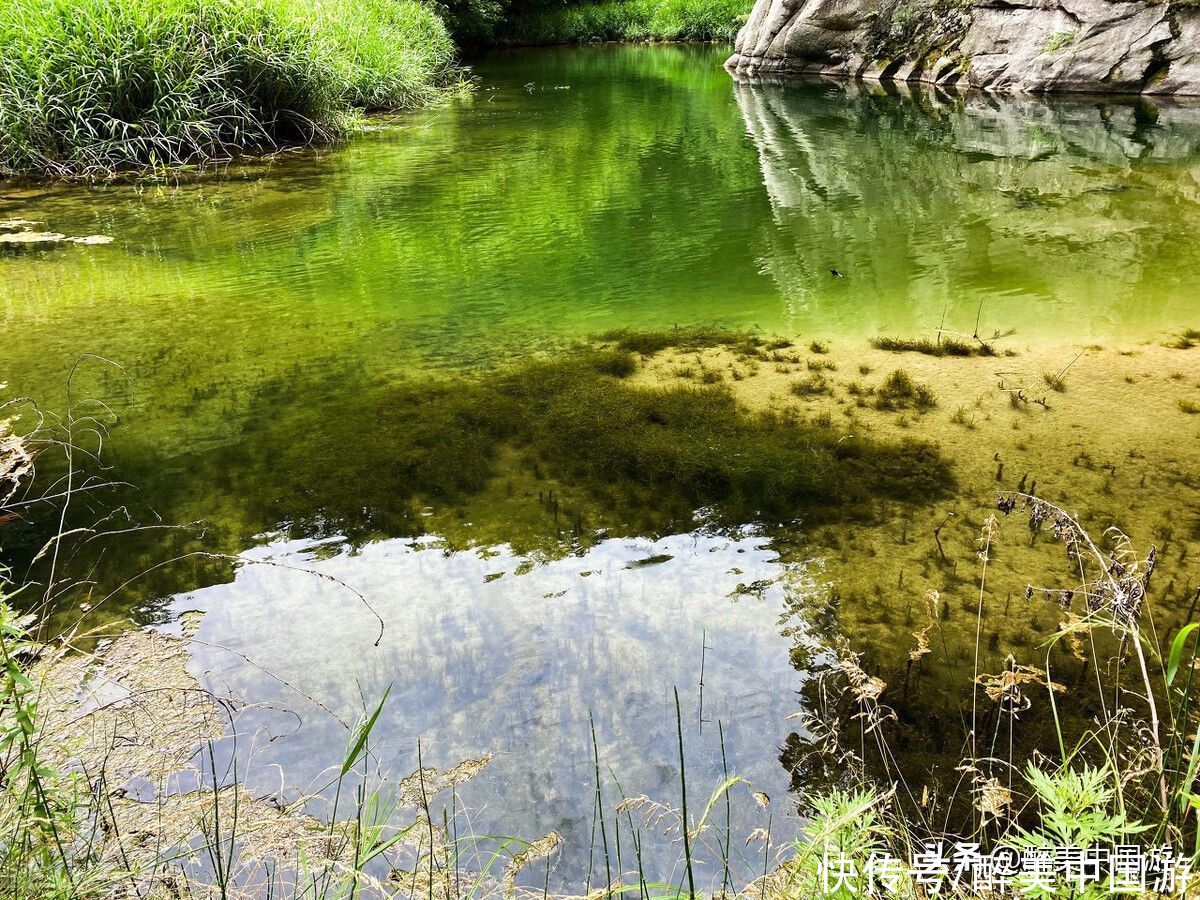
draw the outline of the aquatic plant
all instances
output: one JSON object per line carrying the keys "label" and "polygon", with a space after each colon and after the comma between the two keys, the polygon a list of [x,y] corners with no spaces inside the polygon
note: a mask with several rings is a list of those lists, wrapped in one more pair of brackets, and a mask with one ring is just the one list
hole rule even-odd
{"label": "aquatic plant", "polygon": [[777,350],[790,346],[790,342],[768,341],[762,337],[736,329],[708,326],[678,326],[668,329],[615,329],[595,335],[595,341],[606,344],[611,344],[618,350],[650,357],[669,348],[691,351],[719,347],[730,347],[747,354],[754,353],[760,349]]}
{"label": "aquatic plant", "polygon": [[831,388],[826,378],[817,371],[805,378],[793,382],[790,389],[793,394],[800,397],[811,397],[831,393]]}
{"label": "aquatic plant", "polygon": [[895,410],[913,408],[920,410],[928,409],[936,405],[936,398],[928,387],[915,381],[904,369],[896,369],[888,376],[874,393],[874,403],[876,408],[882,410]]}
{"label": "aquatic plant", "polygon": [[372,109],[408,107],[429,99],[449,72],[453,51],[446,29],[429,9],[411,0],[321,0],[311,3],[287,0],[12,0],[0,6],[0,174],[29,172],[50,175],[105,175],[122,170],[194,165],[336,137],[354,121],[354,107]]}
{"label": "aquatic plant", "polygon": [[[246,497],[272,497],[272,505],[257,511],[257,529],[283,521],[408,534],[423,527],[418,503],[456,504],[484,491],[496,476],[531,478],[537,489],[559,489],[624,522],[634,513],[650,531],[687,524],[699,507],[713,507],[715,515],[732,522],[793,519],[797,514],[830,515],[886,495],[900,500],[938,495],[952,483],[947,464],[931,446],[914,442],[889,444],[814,424],[795,413],[748,410],[722,385],[645,386],[628,381],[637,360],[625,351],[582,349],[477,378],[362,387],[351,404],[342,399],[332,408],[315,403],[284,418],[262,416],[259,428],[202,461],[235,481],[254,480],[273,486],[244,491]],[[329,430],[332,422],[348,440],[315,443],[304,436]],[[550,534],[562,526],[564,513],[557,501],[546,506]],[[357,486],[351,493],[342,488],[347,480]]]}
{"label": "aquatic plant", "polygon": [[964,357],[971,356],[996,356],[996,349],[984,341],[972,343],[953,337],[942,337],[938,340],[888,337],[877,337],[871,339],[870,343],[873,348],[891,352],[914,352],[937,357],[950,356]]}
{"label": "aquatic plant", "polygon": [[1200,340],[1200,329],[1194,329],[1190,328],[1185,330],[1175,337],[1176,338],[1167,345],[1175,349],[1192,349]]}
{"label": "aquatic plant", "polygon": [[1042,376],[1043,381],[1047,387],[1056,392],[1062,393],[1066,391],[1066,382],[1062,373],[1044,372]]}

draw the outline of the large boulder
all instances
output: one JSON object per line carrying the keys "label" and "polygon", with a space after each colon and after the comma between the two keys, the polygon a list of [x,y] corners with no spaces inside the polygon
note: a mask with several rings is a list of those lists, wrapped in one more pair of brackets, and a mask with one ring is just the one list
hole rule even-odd
{"label": "large boulder", "polygon": [[1174,94],[1200,94],[1200,8],[1187,4],[1133,0],[969,0],[965,2],[914,0],[758,0],[726,66],[740,77],[767,74],[818,74],[886,81],[955,84],[1001,91],[1024,92],[1069,91]]}

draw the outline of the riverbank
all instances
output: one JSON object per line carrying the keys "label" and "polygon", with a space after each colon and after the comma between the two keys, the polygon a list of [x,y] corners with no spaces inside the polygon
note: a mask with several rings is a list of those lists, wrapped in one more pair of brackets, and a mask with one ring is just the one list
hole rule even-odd
{"label": "riverbank", "polygon": [[491,41],[507,46],[530,46],[617,41],[655,41],[732,42],[750,10],[750,0],[609,0],[609,2],[588,2],[523,12],[505,19],[492,30]]}
{"label": "riverbank", "polygon": [[15,0],[0,7],[0,176],[22,174],[58,177],[102,177],[126,171],[165,171],[224,162],[246,153],[267,153],[289,147],[330,141],[346,133],[363,113],[409,108],[433,102],[458,81],[453,43],[442,21],[425,5],[407,0],[349,3],[342,0],[253,2],[71,0],[55,3]]}
{"label": "riverbank", "polygon": [[16,0],[0,9],[0,175],[101,178],[124,173],[176,173],[291,148],[330,143],[354,128],[364,115],[425,106],[466,87],[466,72],[455,64],[458,43],[473,47],[627,41],[731,41],[749,10],[748,0],[626,0],[513,10],[502,4],[460,3],[439,10],[413,0],[370,0],[366,3],[237,0],[227,3],[181,0],[168,3],[67,0],[53,4]]}

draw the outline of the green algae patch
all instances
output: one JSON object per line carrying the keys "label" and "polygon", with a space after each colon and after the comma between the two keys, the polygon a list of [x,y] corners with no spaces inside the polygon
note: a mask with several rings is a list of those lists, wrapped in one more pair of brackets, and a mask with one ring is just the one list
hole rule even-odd
{"label": "green algae patch", "polygon": [[[702,507],[721,522],[784,521],[802,517],[827,519],[880,497],[898,499],[936,496],[952,485],[948,465],[931,446],[914,441],[880,442],[813,424],[796,412],[748,409],[724,385],[637,385],[631,378],[639,364],[626,351],[583,348],[478,377],[429,382],[403,381],[366,388],[330,404],[311,403],[298,415],[272,420],[207,461],[239,483],[242,497],[271,498],[253,514],[260,529],[286,520],[299,529],[354,534],[418,534],[427,530],[434,509],[471,508],[470,520],[491,517],[520,522],[551,535],[632,524],[657,530],[689,525]],[[492,498],[492,509],[480,509],[480,497]]]}
{"label": "green algae patch", "polygon": [[[698,326],[678,327],[671,328],[642,330],[615,329],[594,336],[597,342],[614,346],[618,350],[650,356],[668,349],[695,350],[722,347],[732,348],[746,355],[753,355],[770,343],[766,338],[742,330],[712,326]],[[784,345],[791,346],[789,341],[776,341],[770,349],[779,349]]]}

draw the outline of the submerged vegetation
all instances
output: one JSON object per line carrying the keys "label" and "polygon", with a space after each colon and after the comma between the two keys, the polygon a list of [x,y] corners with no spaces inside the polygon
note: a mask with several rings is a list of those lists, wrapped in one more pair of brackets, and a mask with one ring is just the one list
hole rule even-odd
{"label": "submerged vegetation", "polygon": [[775,350],[790,346],[790,341],[769,341],[763,337],[734,329],[709,326],[677,327],[672,328],[641,330],[619,329],[601,333],[595,337],[598,342],[613,345],[617,350],[651,356],[669,348],[689,351],[719,347],[730,347],[744,354],[753,354],[764,348]]}
{"label": "submerged vegetation", "polygon": [[949,356],[996,356],[999,352],[991,345],[981,340],[974,343],[951,337],[942,337],[937,340],[932,340],[925,338],[911,338],[879,337],[871,340],[871,346],[877,349],[894,352],[914,352],[936,357]]}
{"label": "submerged vegetation", "polygon": [[918,383],[903,369],[897,369],[887,376],[875,394],[875,404],[877,409],[888,410],[913,408],[923,410],[936,406],[936,399],[930,389],[925,385]]}
{"label": "submerged vegetation", "polygon": [[[265,522],[288,513],[353,528],[365,509],[374,528],[401,534],[423,527],[419,503],[458,503],[488,488],[497,479],[532,478],[551,492],[542,497],[558,527],[576,532],[598,526],[553,492],[554,483],[605,518],[625,521],[632,513],[656,530],[689,525],[696,509],[709,506],[726,522],[783,521],[804,514],[817,518],[882,497],[936,496],[952,484],[947,465],[930,445],[913,442],[882,443],[811,424],[795,412],[750,411],[720,384],[653,386],[632,383],[638,360],[628,351],[581,349],[477,378],[420,384],[403,382],[362,389],[352,403],[340,398],[336,408],[310,406],[296,417],[264,425],[214,464],[236,479],[272,476],[278,512],[263,512]],[[355,438],[347,443],[312,444],[302,438],[328,428],[330,421]],[[648,349],[658,341],[627,336],[620,341]],[[345,479],[361,486],[349,495],[338,486]],[[696,334],[686,340],[715,340],[714,336]]]}
{"label": "submerged vegetation", "polygon": [[[1024,665],[1009,657],[1000,671],[988,671],[981,641],[988,566],[1008,543],[999,517],[990,515],[978,531],[979,600],[969,697],[960,707],[962,760],[952,791],[929,790],[920,773],[898,770],[893,742],[910,692],[868,673],[862,656],[842,642],[818,680],[820,701],[804,712],[809,757],[829,768],[801,799],[807,817],[800,838],[771,843],[776,804],[754,792],[763,824],[750,840],[762,857],[762,875],[747,885],[730,880],[730,801],[753,787],[728,768],[703,805],[689,807],[689,759],[677,689],[675,695],[679,789],[676,798],[626,797],[600,750],[592,722],[595,797],[586,896],[797,898],[819,896],[976,897],[972,855],[958,871],[909,869],[910,861],[947,859],[954,841],[983,858],[1004,848],[1041,853],[1041,848],[1139,846],[1151,863],[1123,876],[1131,896],[1186,896],[1193,883],[1187,873],[1200,859],[1193,811],[1197,803],[1196,623],[1162,634],[1152,619],[1158,551],[1139,556],[1123,533],[1108,535],[1112,549],[1101,549],[1073,515],[1033,494],[1002,492],[996,505],[1005,518],[1020,510],[1034,539],[1041,533],[1066,551],[1066,581],[1051,572],[1030,572],[1028,593],[1046,593],[1063,613],[1055,638],[1085,667],[1074,692],[1091,680],[1112,699],[1079,734],[1059,719],[1069,693],[1061,667]],[[312,898],[437,896],[447,898],[549,897],[548,874],[563,841],[553,830],[537,839],[473,835],[456,790],[472,778],[487,778],[488,754],[442,770],[423,765],[402,779],[381,770],[373,732],[388,699],[371,700],[356,723],[344,723],[346,751],[313,794],[257,796],[243,786],[250,773],[218,761],[217,740],[237,730],[236,717],[188,675],[186,649],[197,622],[184,620],[181,638],[145,631],[126,632],[95,655],[66,654],[70,639],[43,644],[32,639],[33,619],[16,615],[0,594],[0,766],[0,887],[15,900],[97,900],[129,890],[140,896],[303,896]],[[1036,897],[1103,896],[1110,873],[1106,866],[1076,870],[1053,857],[1038,876]],[[629,360],[618,351],[579,356],[568,367],[539,362],[537,374],[550,382],[630,378]],[[681,868],[670,875],[645,870],[641,841],[660,831],[682,844]],[[927,597],[927,625],[914,633],[909,667],[919,670],[945,628],[943,598]],[[1019,754],[1035,706],[1051,710],[1055,729],[1031,762]],[[19,439],[10,438],[0,459],[0,483],[20,484],[32,455]],[[723,871],[694,867],[693,855],[702,841],[723,852]],[[131,777],[154,788],[153,803],[127,794]],[[193,773],[197,788],[168,788],[181,772]],[[1009,887],[1022,891],[1034,883],[1013,874]],[[501,381],[493,397],[521,391]],[[896,860],[884,871],[870,858]],[[621,802],[604,806],[614,786]]]}
{"label": "submerged vegetation", "polygon": [[436,96],[453,73],[454,48],[445,26],[429,8],[413,0],[221,0],[11,0],[0,6],[0,174],[103,175],[123,170],[195,165],[227,159],[248,151],[267,151],[342,135],[360,111],[397,109],[424,103]]}

